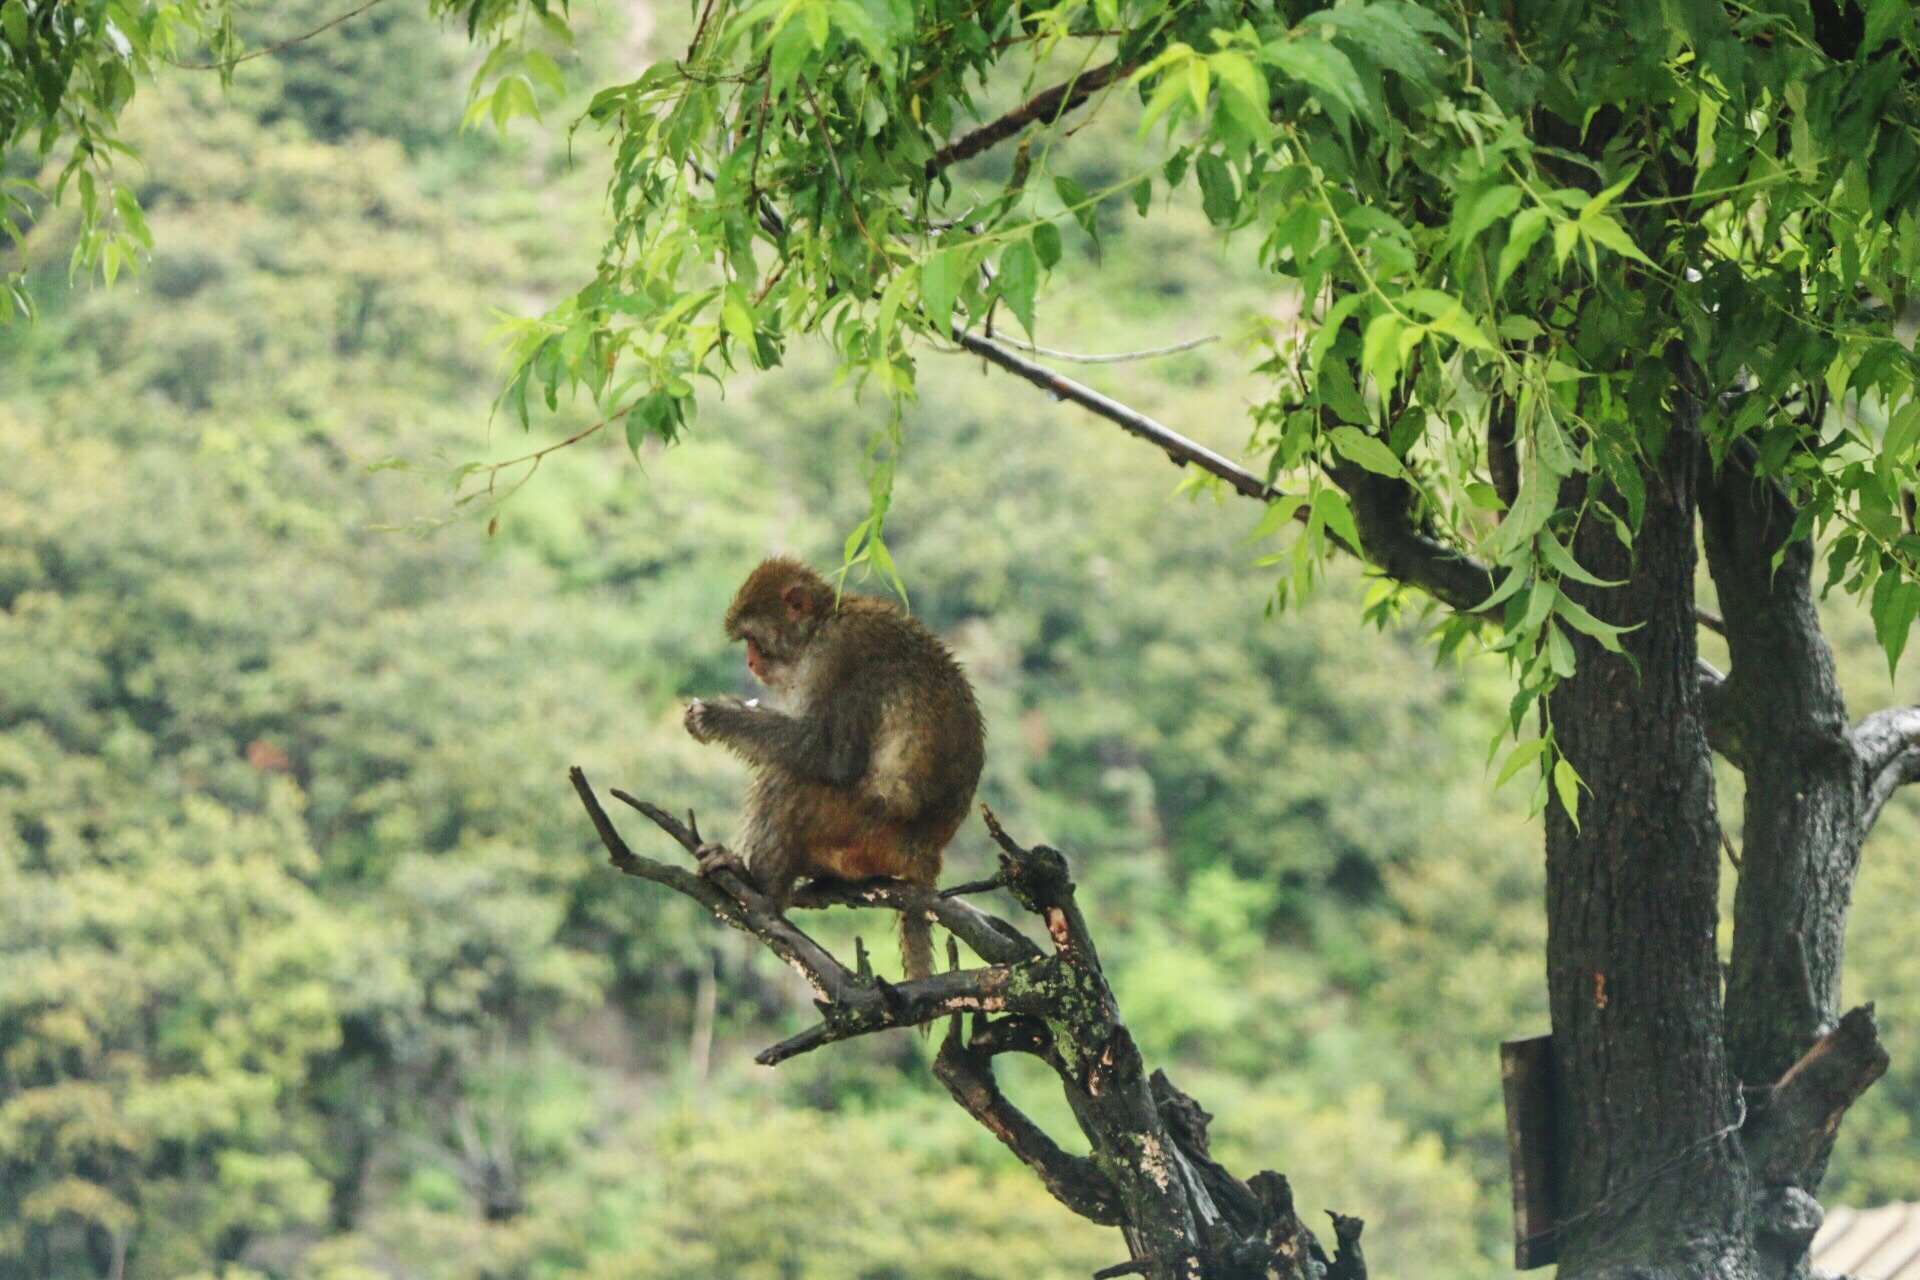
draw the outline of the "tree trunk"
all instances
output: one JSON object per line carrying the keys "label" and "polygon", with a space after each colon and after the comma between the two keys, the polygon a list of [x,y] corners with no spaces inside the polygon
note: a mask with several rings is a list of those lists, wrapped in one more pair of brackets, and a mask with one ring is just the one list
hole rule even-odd
{"label": "tree trunk", "polygon": [[1548,980],[1553,1027],[1561,1216],[1561,1277],[1751,1275],[1747,1236],[1748,1177],[1736,1134],[1743,1110],[1727,1069],[1715,935],[1720,847],[1711,764],[1697,689],[1694,606],[1697,418],[1676,411],[1666,446],[1647,472],[1645,517],[1630,552],[1606,520],[1589,515],[1576,538],[1575,555],[1588,568],[1625,586],[1586,593],[1583,603],[1612,624],[1631,627],[1622,657],[1581,636],[1577,642],[1578,674],[1555,690],[1547,706],[1556,741],[1585,782],[1576,821],[1555,801],[1548,812]]}

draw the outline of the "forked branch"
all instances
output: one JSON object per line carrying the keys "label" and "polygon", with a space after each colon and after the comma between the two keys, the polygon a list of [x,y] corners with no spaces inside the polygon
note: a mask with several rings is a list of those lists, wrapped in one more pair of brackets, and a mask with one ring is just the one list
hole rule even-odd
{"label": "forked branch", "polygon": [[[1295,1212],[1287,1179],[1267,1172],[1243,1182],[1210,1157],[1205,1112],[1158,1073],[1149,1074],[1119,1012],[1063,856],[1047,846],[1022,847],[984,810],[988,830],[1000,850],[1000,873],[980,888],[1004,888],[1046,927],[1047,946],[960,897],[887,881],[810,884],[794,895],[795,908],[866,907],[923,912],[953,934],[949,971],[895,985],[871,972],[863,954],[849,967],[786,917],[747,877],[718,863],[709,875],[637,855],[625,842],[581,770],[573,769],[571,781],[616,870],[681,892],[723,922],[759,940],[802,976],[815,995],[820,1021],[757,1056],[767,1066],[854,1035],[951,1020],[932,1069],[959,1105],[1004,1143],[1063,1205],[1094,1222],[1121,1227],[1132,1259],[1109,1271],[1164,1280],[1365,1280],[1357,1219],[1334,1215],[1337,1252],[1330,1258]],[[1046,1064],[1055,1074],[1091,1153],[1074,1156],[1002,1094],[994,1074],[995,1058],[1021,1052]],[[696,823],[616,790],[613,795],[648,818],[691,855],[702,847]],[[960,941],[982,962],[961,967]]]}

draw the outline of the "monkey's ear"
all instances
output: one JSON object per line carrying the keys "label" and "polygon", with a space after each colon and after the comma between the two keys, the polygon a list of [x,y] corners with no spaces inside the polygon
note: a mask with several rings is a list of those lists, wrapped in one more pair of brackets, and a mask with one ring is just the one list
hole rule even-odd
{"label": "monkey's ear", "polygon": [[780,597],[787,608],[790,620],[797,620],[809,616],[815,611],[816,603],[811,593],[802,584],[792,584],[781,591]]}

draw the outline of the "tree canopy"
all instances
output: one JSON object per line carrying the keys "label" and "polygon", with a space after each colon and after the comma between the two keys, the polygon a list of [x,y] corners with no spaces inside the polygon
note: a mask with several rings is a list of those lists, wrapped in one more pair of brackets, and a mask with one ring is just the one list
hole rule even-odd
{"label": "tree canopy", "polygon": [[[1516,736],[1501,776],[1535,765],[1547,823],[1548,981],[1566,1165],[1557,1245],[1572,1276],[1635,1265],[1683,1274],[1796,1275],[1838,1116],[1885,1065],[1869,1019],[1839,1020],[1840,955],[1861,846],[1895,789],[1920,777],[1920,712],[1896,708],[1852,725],[1814,601],[1817,545],[1824,585],[1861,599],[1889,668],[1896,669],[1920,604],[1913,488],[1920,430],[1907,282],[1920,262],[1915,18],[1904,3],[1553,3],[1485,9],[1418,3],[924,5],[829,0],[699,5],[683,51],[593,93],[573,139],[608,143],[610,233],[590,280],[535,318],[503,325],[511,362],[500,403],[525,426],[584,397],[597,419],[517,459],[456,470],[467,503],[493,509],[552,454],[604,431],[641,445],[686,436],[701,389],[795,358],[803,335],[824,337],[842,382],[872,388],[893,413],[868,450],[866,498],[842,554],[899,584],[892,547],[907,407],[927,383],[923,355],[964,350],[1093,410],[1266,507],[1255,533],[1281,539],[1279,599],[1294,602],[1331,557],[1354,553],[1377,575],[1367,613],[1385,623],[1424,597],[1442,653],[1484,645],[1512,667],[1500,737]],[[1029,358],[1067,279],[1098,275],[1128,213],[1164,220],[1192,206],[1290,302],[1256,310],[1250,471]],[[229,71],[247,56],[228,5],[11,3],[1,4],[0,139],[54,161],[46,181],[8,188],[0,217],[15,231],[49,194],[78,206],[75,264],[114,280],[149,244],[140,199],[113,167],[119,114],[158,62]],[[474,0],[432,4],[483,44],[466,118],[505,127],[570,93],[564,6]],[[1722,820],[1709,747],[1745,776],[1746,828],[1725,971],[1717,947]],[[1838,1025],[1867,1029],[1862,1052],[1814,1103],[1787,1088]],[[1730,672],[1701,659],[1695,627],[1725,632]],[[1084,146],[1116,118],[1139,136],[1129,149]],[[1702,598],[1698,538],[1717,600]]]}

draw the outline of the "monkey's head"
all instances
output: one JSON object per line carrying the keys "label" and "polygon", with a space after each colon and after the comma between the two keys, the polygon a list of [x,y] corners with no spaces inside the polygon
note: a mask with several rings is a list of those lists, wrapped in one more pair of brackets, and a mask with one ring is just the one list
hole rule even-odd
{"label": "monkey's head", "polygon": [[748,668],[761,683],[777,693],[789,683],[796,663],[814,638],[824,618],[832,612],[836,594],[826,580],[798,560],[783,557],[766,560],[755,568],[738,590],[724,621],[729,638],[746,642]]}

